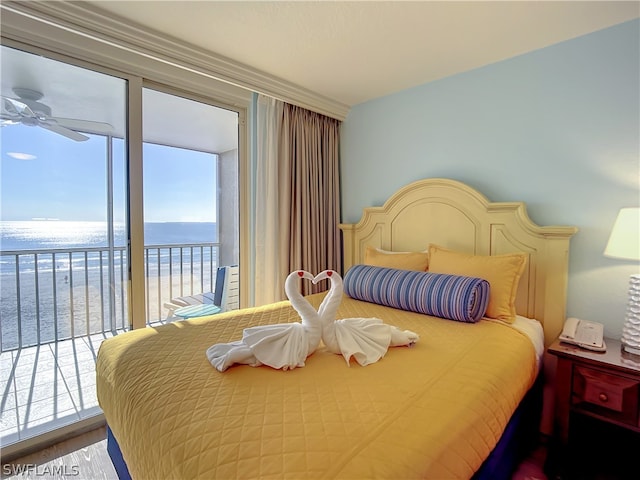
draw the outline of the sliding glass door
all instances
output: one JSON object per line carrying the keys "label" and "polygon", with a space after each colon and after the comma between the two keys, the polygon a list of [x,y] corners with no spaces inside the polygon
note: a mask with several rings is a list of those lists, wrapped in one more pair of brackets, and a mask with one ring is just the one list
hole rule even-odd
{"label": "sliding glass door", "polygon": [[176,297],[214,290],[217,266],[240,263],[239,204],[238,112],[214,105],[205,99],[172,91],[157,85],[143,89],[144,79],[49,57],[2,45],[0,209],[0,383],[1,399],[0,446],[4,449],[50,431],[93,419],[100,414],[95,391],[95,361],[101,340],[128,330],[172,321],[164,304]]}
{"label": "sliding glass door", "polygon": [[0,348],[2,357],[2,428],[0,438],[3,446],[100,413],[95,397],[95,375],[93,365],[99,340],[129,328],[127,287],[129,264],[127,232],[126,103],[127,80],[2,45],[1,152],[0,237]]}
{"label": "sliding glass door", "polygon": [[152,321],[165,320],[174,312],[165,305],[176,297],[189,296],[214,291],[217,266],[238,264],[239,249],[238,206],[238,113],[232,111],[156,89],[143,88],[143,172],[146,287],[146,315]]}

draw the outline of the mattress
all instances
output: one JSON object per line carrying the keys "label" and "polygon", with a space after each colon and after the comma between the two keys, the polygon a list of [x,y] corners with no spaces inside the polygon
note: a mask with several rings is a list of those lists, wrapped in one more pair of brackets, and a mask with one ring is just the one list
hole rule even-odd
{"label": "mattress", "polygon": [[[383,359],[365,367],[345,364],[344,359],[321,348],[308,358],[305,367],[286,372],[265,367],[234,366],[222,374],[210,365],[204,353],[211,344],[240,339],[245,327],[300,320],[288,302],[133,331],[102,342],[96,366],[98,400],[134,479],[179,478],[470,478],[496,444],[516,407],[536,379],[538,356],[530,337],[535,328],[519,328],[499,322],[485,320],[469,324],[389,308],[344,297],[337,318],[378,317],[390,324],[419,333],[420,341],[412,347],[391,347]],[[315,306],[320,304],[323,294],[308,297]]]}

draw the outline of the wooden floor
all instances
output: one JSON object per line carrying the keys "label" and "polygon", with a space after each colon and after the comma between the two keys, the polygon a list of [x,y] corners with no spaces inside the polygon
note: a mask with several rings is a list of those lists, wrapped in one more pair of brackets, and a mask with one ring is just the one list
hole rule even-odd
{"label": "wooden floor", "polygon": [[545,445],[541,445],[531,453],[519,466],[512,478],[512,480],[547,480],[547,477],[544,472],[544,462],[545,464],[547,450]]}
{"label": "wooden floor", "polygon": [[40,451],[17,459],[2,466],[1,479],[19,479],[23,480],[70,478],[81,480],[117,480],[118,478],[107,452],[106,443],[106,428],[102,427],[59,443]]}
{"label": "wooden floor", "polygon": [[[106,443],[106,429],[103,427],[60,443],[36,453],[17,459],[10,463],[2,466],[2,479],[27,480],[62,478],[68,477],[79,480],[117,480],[117,476],[107,452]],[[540,447],[520,465],[518,470],[512,480],[546,480],[543,469],[546,452],[545,447]]]}

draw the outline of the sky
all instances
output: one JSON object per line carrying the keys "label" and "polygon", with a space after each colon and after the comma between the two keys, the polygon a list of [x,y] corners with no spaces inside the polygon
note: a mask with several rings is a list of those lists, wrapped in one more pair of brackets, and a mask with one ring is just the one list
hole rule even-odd
{"label": "sky", "polygon": [[[9,221],[40,219],[53,219],[71,221],[107,221],[107,136],[89,135],[90,140],[77,142],[39,127],[20,125],[9,125],[0,128],[1,159],[0,170],[0,220]],[[144,208],[145,222],[216,222],[216,155],[154,144],[143,144]],[[123,223],[125,219],[125,142],[121,139],[113,139],[114,222]],[[25,159],[15,158],[17,153],[36,158]]]}

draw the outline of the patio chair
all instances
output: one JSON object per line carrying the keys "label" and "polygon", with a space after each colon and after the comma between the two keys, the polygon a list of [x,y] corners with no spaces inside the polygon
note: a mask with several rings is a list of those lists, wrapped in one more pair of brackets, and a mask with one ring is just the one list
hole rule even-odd
{"label": "patio chair", "polygon": [[181,319],[174,314],[176,309],[189,306],[207,304],[212,304],[220,307],[220,313],[239,308],[239,268],[236,264],[231,266],[226,266],[218,267],[216,274],[215,288],[213,292],[206,292],[190,296],[182,296],[171,299],[171,301],[164,303],[164,307],[168,309],[167,321]]}

